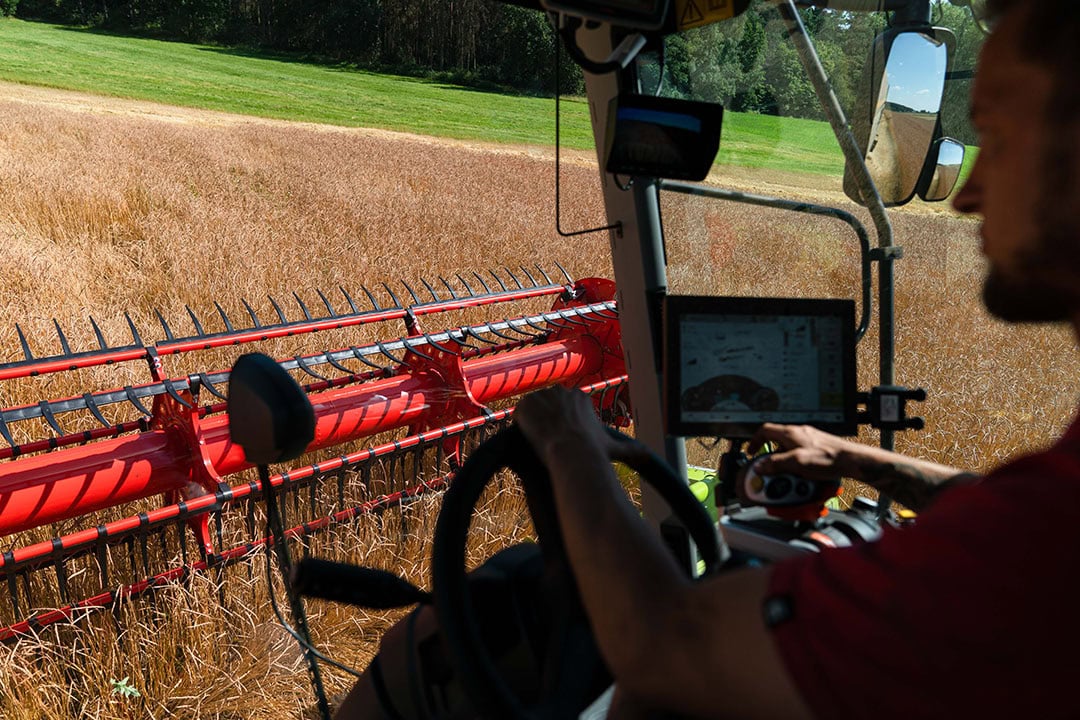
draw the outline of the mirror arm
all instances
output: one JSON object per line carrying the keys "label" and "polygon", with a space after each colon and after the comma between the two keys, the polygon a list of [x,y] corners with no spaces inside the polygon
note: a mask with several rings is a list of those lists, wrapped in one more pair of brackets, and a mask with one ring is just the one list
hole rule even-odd
{"label": "mirror arm", "polygon": [[[893,247],[893,230],[884,205],[867,167],[849,124],[795,6],[794,0],[778,0],[777,6],[803,66],[840,145],[847,162],[852,169],[856,185],[872,218],[880,249],[886,251],[879,254],[879,357],[880,385],[895,385],[894,288]],[[881,430],[881,447],[891,451],[894,446],[894,432],[889,430]],[[882,496],[881,505],[888,508],[889,499]]]}
{"label": "mirror arm", "polygon": [[873,219],[879,247],[892,246],[893,232],[886,210],[868,169],[845,114],[832,88],[827,75],[792,0],[779,0],[777,6],[803,66],[832,128],[847,162],[854,169],[856,181]]}
{"label": "mirror arm", "polygon": [[930,28],[932,15],[930,0],[913,0],[902,8],[896,10],[890,23],[891,27],[911,27]]}

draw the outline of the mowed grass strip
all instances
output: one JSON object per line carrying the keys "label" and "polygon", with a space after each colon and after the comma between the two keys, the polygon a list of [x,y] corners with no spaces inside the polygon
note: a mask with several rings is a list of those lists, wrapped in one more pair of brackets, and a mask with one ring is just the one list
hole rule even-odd
{"label": "mowed grass strip", "polygon": [[[7,19],[0,20],[0,80],[271,118],[356,127],[371,127],[461,139],[548,146],[554,143],[554,103],[552,99],[498,94],[426,80],[309,63],[282,55],[260,55],[216,47],[111,35],[64,26]],[[834,175],[842,172],[842,157],[827,123],[729,112],[726,117],[718,163],[803,173]],[[588,150],[594,146],[585,101],[568,97],[562,104],[562,141],[565,147]]]}

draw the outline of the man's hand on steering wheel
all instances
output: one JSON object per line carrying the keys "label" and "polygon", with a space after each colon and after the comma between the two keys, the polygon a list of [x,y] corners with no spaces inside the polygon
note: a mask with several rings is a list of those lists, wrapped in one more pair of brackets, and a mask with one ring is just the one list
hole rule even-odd
{"label": "man's hand on steering wheel", "polygon": [[521,400],[514,411],[514,420],[546,466],[550,467],[561,459],[567,459],[566,454],[569,448],[571,455],[591,451],[600,453],[609,459],[626,463],[640,458],[643,446],[614,439],[597,417],[591,399],[579,390],[554,386],[531,394]]}

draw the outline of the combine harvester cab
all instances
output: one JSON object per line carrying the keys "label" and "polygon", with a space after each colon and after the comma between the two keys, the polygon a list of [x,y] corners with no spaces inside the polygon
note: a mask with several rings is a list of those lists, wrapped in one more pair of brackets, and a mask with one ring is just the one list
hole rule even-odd
{"label": "combine harvester cab", "polygon": [[[715,104],[645,95],[637,59],[644,53],[663,53],[664,36],[741,15],[750,2],[540,0],[570,56],[583,68],[607,217],[601,230],[610,233],[635,436],[671,469],[679,487],[660,479],[655,463],[642,472],[642,513],[691,575],[876,540],[885,523],[903,523],[886,498],[830,513],[826,503],[841,489],[840,481],[816,484],[788,476],[755,479],[745,443],[762,422],[807,423],[850,436],[863,424],[879,430],[882,446],[892,449],[895,432],[921,428],[922,420],[907,415],[907,403],[924,399],[924,392],[895,384],[894,267],[903,252],[895,243],[887,209],[920,198],[939,202],[952,194],[963,159],[963,145],[941,135],[940,111],[953,33],[931,25],[931,0],[843,0],[797,3],[846,12],[891,11],[889,27],[875,38],[863,96],[872,100],[847,120],[793,0],[773,2],[846,160],[844,190],[871,217],[872,234],[854,214],[831,206],[722,189],[706,182],[720,141],[723,110]],[[506,602],[514,611],[478,610],[465,599],[473,578],[479,594],[493,575],[502,578],[513,598],[514,575],[537,560],[525,544],[499,554],[471,575],[465,575],[463,549],[472,503],[496,470],[509,467],[521,475],[539,535],[545,573],[569,574],[559,541],[552,539],[551,501],[533,463],[522,463],[514,435],[502,433],[471,456],[446,493],[434,539],[431,612],[421,607],[385,636],[375,667],[354,689],[345,716],[370,718],[489,717],[603,717],[603,700],[590,707],[607,674],[588,632],[575,634],[567,617],[585,617],[571,579],[558,585],[543,607],[527,598]],[[859,248],[857,297],[728,297],[671,293],[661,207],[666,192],[836,219],[850,226]],[[716,488],[704,498],[716,504],[720,534],[699,503],[688,502],[686,437],[707,437],[728,442],[718,468]],[[876,316],[878,381],[868,391],[857,389],[856,344],[867,335]],[[526,618],[556,616],[536,641]]]}
{"label": "combine harvester cab", "polygon": [[[338,289],[335,301],[319,290],[316,312],[297,293],[288,305],[269,297],[270,317],[243,301],[248,317],[238,323],[219,306],[212,323],[189,310],[185,332],[158,313],[154,341],[128,317],[126,342],[109,341],[91,317],[96,349],[74,348],[58,323],[54,348],[33,347],[16,325],[24,359],[0,365],[5,394],[39,399],[0,410],[0,530],[9,548],[0,558],[5,594],[0,612],[0,638],[7,640],[185,579],[190,573],[230,565],[262,547],[267,540],[255,517],[261,486],[251,478],[242,449],[231,442],[226,391],[232,359],[285,338],[309,348],[329,337],[371,338],[277,359],[301,383],[315,411],[315,434],[304,458],[270,480],[284,498],[289,536],[306,536],[443,488],[467,447],[508,420],[515,396],[556,383],[586,389],[611,423],[626,424],[628,409],[613,282],[572,279],[559,267],[554,278],[544,268],[521,268],[419,283],[423,288]],[[82,373],[144,379],[119,386],[90,389],[78,396],[54,398],[42,395],[58,375]],[[446,326],[470,311],[499,319]]]}
{"label": "combine harvester cab", "polygon": [[[949,32],[930,25],[930,0],[838,0],[818,5],[849,12],[892,10],[892,27],[877,38],[876,50],[887,58],[866,77],[872,104],[848,125],[793,0],[774,3],[847,161],[844,190],[870,213],[876,243],[857,217],[837,208],[730,191],[705,183],[721,138],[722,108],[713,104],[644,96],[636,62],[640,53],[662,48],[664,36],[742,14],[749,2],[542,0],[535,8],[549,14],[566,49],[583,69],[599,165],[616,281],[551,276],[542,268],[499,271],[374,292],[318,296],[322,312],[312,312],[298,294],[292,316],[272,299],[273,321],[244,303],[249,322],[238,323],[219,307],[214,332],[189,310],[192,333],[181,335],[162,316],[153,336],[129,320],[130,342],[111,345],[91,320],[98,348],[74,349],[59,326],[54,350],[33,349],[19,330],[24,359],[0,366],[0,382],[25,384],[102,366],[136,368],[146,379],[53,399],[40,390],[34,400],[0,410],[0,531],[10,539],[1,566],[7,595],[0,609],[0,637],[7,639],[188,577],[190,573],[228,566],[269,544],[258,522],[262,488],[231,436],[224,389],[235,356],[277,340],[363,329],[368,339],[275,358],[299,381],[313,408],[314,426],[308,461],[267,478],[283,500],[283,533],[292,537],[308,535],[446,487],[475,441],[508,423],[515,397],[552,384],[579,387],[592,395],[603,420],[618,427],[633,422],[635,438],[671,467],[681,489],[642,487],[642,512],[692,574],[699,569],[698,549],[710,544],[701,531],[702,507],[677,500],[687,476],[686,437],[709,436],[732,441],[714,496],[725,541],[702,553],[710,571],[729,555],[766,561],[854,539],[872,539],[889,506],[823,519],[825,498],[788,492],[779,504],[765,497],[747,516],[737,506],[726,469],[737,466],[749,429],[763,422],[812,422],[843,433],[871,424],[889,449],[896,431],[920,427],[904,410],[921,392],[897,386],[894,375],[894,264],[900,257],[886,208],[919,197],[941,201],[951,193],[961,162],[955,142],[941,136],[939,111],[910,111],[891,97],[887,71],[891,60],[925,70],[926,89],[940,97],[948,63]],[[663,191],[840,219],[852,227],[859,247],[859,299],[777,299],[681,297],[669,293],[660,200]],[[696,374],[680,333],[694,323],[740,323],[749,314],[779,326],[820,322],[833,334],[790,362],[819,364],[818,380],[836,384],[808,419],[777,414],[776,385],[746,369]],[[463,655],[459,624],[450,623],[449,668],[473,667],[451,682],[490,717],[528,717],[487,663]],[[388,637],[401,666],[381,665],[391,689],[424,705],[414,681],[445,687],[444,667],[416,667],[420,640],[410,632]],[[864,393],[855,390],[855,344],[868,332],[876,310],[878,385]],[[454,324],[445,319],[472,307],[497,320]],[[441,622],[451,597],[436,572],[433,593]],[[227,349],[237,355],[200,367],[199,354]],[[171,364],[190,357],[194,372],[170,371]],[[518,303],[543,303],[544,308],[510,312]],[[681,504],[680,523],[667,522],[674,504]],[[429,717],[398,708],[389,717]],[[732,397],[748,411],[730,415]]]}

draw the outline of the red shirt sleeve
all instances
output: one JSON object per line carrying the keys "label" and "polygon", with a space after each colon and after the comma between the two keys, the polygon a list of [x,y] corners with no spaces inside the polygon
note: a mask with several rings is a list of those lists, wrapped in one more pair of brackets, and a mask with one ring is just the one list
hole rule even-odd
{"label": "red shirt sleeve", "polygon": [[790,599],[792,616],[774,628],[774,637],[789,672],[817,718],[959,718],[1080,717],[1080,704],[1072,687],[1080,682],[1080,446],[1068,436],[1056,448],[1003,467],[977,485],[950,490],[919,518],[914,527],[888,531],[879,542],[785,561],[773,567],[769,596]]}

